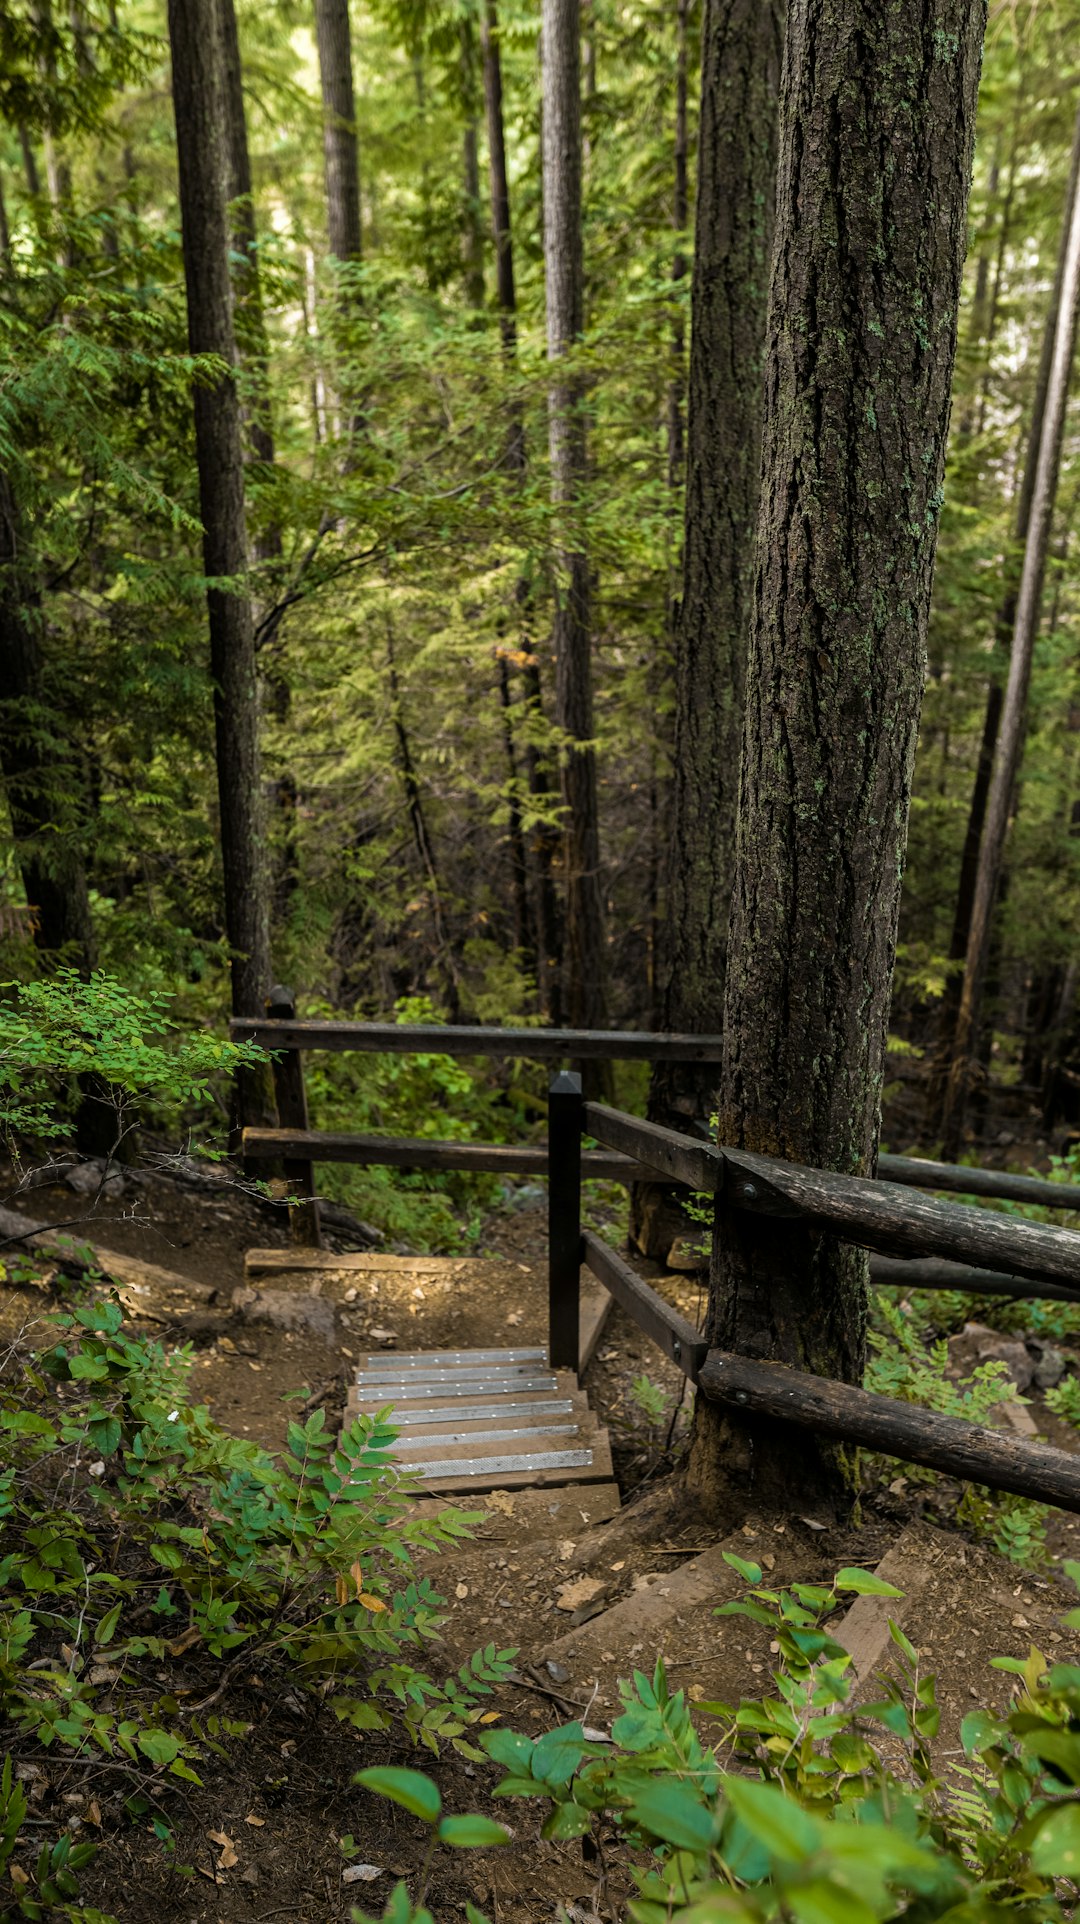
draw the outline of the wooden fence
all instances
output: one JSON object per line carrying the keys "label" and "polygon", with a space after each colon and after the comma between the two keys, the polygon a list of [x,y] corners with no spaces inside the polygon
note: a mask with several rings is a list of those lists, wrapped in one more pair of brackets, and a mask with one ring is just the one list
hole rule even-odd
{"label": "wooden fence", "polygon": [[308,1124],[301,1055],[310,1049],[487,1056],[541,1060],[632,1059],[720,1062],[721,1038],[637,1033],[299,1021],[287,990],[273,992],[265,1020],[233,1020],[231,1034],[273,1050],[279,1128],[244,1131],[245,1157],[282,1160],[298,1203],[289,1211],[296,1240],[319,1243],[314,1164],[328,1161],[548,1175],[549,1343],[551,1366],[578,1370],[580,1272],[583,1265],[703,1394],[754,1417],[795,1424],[978,1482],[1080,1512],[1080,1457],[786,1367],[710,1349],[702,1334],[649,1285],[616,1250],[581,1225],[581,1185],[588,1178],[667,1180],[722,1199],[726,1207],[823,1229],[871,1252],[871,1282],[1080,1302],[1080,1234],[920,1193],[927,1189],[1080,1212],[1080,1186],[883,1154],[875,1179],[839,1175],[697,1141],[582,1097],[580,1075],[562,1069],[550,1082],[548,1146],[511,1146],[312,1131]]}

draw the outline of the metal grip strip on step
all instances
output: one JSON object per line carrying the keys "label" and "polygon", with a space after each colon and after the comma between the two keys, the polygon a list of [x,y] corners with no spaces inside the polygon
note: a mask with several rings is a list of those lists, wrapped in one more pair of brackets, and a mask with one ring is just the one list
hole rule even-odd
{"label": "metal grip strip on step", "polygon": [[568,1450],[560,1451],[488,1457],[462,1460],[423,1460],[408,1467],[416,1469],[425,1480],[437,1476],[464,1477],[493,1474],[497,1475],[592,1466],[593,1454],[590,1449]]}
{"label": "metal grip strip on step", "polygon": [[356,1386],[363,1391],[361,1399],[363,1405],[379,1409],[401,1397],[410,1400],[458,1399],[480,1395],[533,1394],[553,1393],[558,1386],[554,1376],[538,1379],[515,1380],[511,1379],[452,1381],[445,1384],[429,1383],[379,1383],[376,1395],[366,1386]]}
{"label": "metal grip strip on step", "polygon": [[427,1368],[446,1365],[517,1364],[526,1363],[543,1365],[546,1361],[546,1351],[540,1347],[524,1349],[484,1349],[404,1353],[390,1350],[368,1354],[363,1360],[367,1368],[374,1371],[386,1368],[413,1367]]}
{"label": "metal grip strip on step", "polygon": [[498,1371],[490,1368],[485,1370],[438,1370],[391,1374],[387,1372],[359,1373],[356,1380],[356,1388],[368,1388],[373,1392],[380,1391],[388,1384],[410,1390],[414,1387],[459,1383],[483,1385],[497,1383],[512,1387],[535,1375],[535,1365],[532,1372],[526,1367],[516,1370]]}
{"label": "metal grip strip on step", "polygon": [[538,1435],[580,1435],[580,1426],[575,1423],[562,1423],[544,1426],[537,1432],[509,1429],[474,1430],[461,1432],[440,1432],[435,1435],[417,1435],[396,1439],[391,1453],[396,1456],[406,1452],[444,1448],[461,1445],[479,1446],[491,1442],[523,1441]]}
{"label": "metal grip strip on step", "polygon": [[395,1428],[419,1425],[428,1425],[449,1419],[459,1423],[514,1417],[528,1418],[540,1422],[545,1416],[568,1415],[573,1411],[573,1401],[553,1399],[526,1403],[499,1403],[455,1408],[452,1412],[439,1409],[401,1410],[394,1413],[393,1422]]}

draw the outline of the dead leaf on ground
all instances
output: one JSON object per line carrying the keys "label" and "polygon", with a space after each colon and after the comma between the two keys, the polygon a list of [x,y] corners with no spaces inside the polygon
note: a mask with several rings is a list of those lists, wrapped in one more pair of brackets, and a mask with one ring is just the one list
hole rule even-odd
{"label": "dead leaf on ground", "polygon": [[232,1840],[223,1832],[210,1830],[207,1834],[210,1841],[219,1846],[221,1851],[216,1868],[220,1871],[235,1867],[239,1860]]}
{"label": "dead leaf on ground", "polygon": [[590,1601],[603,1587],[601,1580],[593,1577],[584,1576],[560,1586],[556,1604],[560,1610],[572,1612]]}
{"label": "dead leaf on ground", "polygon": [[463,1582],[459,1582],[456,1587],[455,1592],[457,1599],[463,1600],[469,1596],[469,1588],[467,1584]]}
{"label": "dead leaf on ground", "polygon": [[485,1499],[486,1506],[502,1514],[513,1515],[515,1505],[513,1496],[503,1491],[492,1491]]}
{"label": "dead leaf on ground", "polygon": [[245,1821],[248,1825],[256,1827],[264,1827],[266,1823],[266,1819],[254,1813],[250,1813],[246,1816]]}

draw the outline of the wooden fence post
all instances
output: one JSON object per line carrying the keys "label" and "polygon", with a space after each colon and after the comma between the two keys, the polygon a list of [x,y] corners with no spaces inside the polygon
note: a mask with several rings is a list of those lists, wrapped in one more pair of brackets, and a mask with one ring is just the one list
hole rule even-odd
{"label": "wooden fence post", "polygon": [[579,1286],[583,1249],[581,1223],[581,1149],[583,1114],[582,1078],[575,1072],[559,1072],[549,1085],[548,1110],[549,1189],[548,1194],[549,1266],[549,1358],[552,1369],[579,1369]]}
{"label": "wooden fence post", "polygon": [[[285,1179],[292,1193],[301,1199],[289,1209],[290,1238],[295,1245],[321,1248],[319,1211],[312,1162],[286,1158],[283,1165]],[[302,1058],[299,1050],[285,1050],[273,1059],[273,1079],[279,1128],[307,1132],[308,1122]],[[266,1004],[267,1015],[271,1020],[286,1021],[295,1019],[295,999],[291,990],[276,984],[270,991]]]}

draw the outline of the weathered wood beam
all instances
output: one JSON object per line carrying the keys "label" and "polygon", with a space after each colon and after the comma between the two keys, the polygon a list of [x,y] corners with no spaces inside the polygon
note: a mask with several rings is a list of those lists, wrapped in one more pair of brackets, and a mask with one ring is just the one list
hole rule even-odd
{"label": "weathered wood beam", "polygon": [[721,1061],[722,1037],[658,1033],[452,1025],[415,1025],[259,1018],[233,1018],[229,1023],[231,1039],[254,1041],[266,1049],[350,1051],[405,1054],[444,1053],[455,1057],[477,1055],[541,1060],[560,1059]]}
{"label": "weathered wood beam", "polygon": [[[242,1148],[244,1156],[260,1160],[282,1158],[418,1169],[449,1169],[504,1174],[547,1175],[548,1159],[546,1147],[463,1143],[450,1140],[399,1138],[345,1133],[251,1128],[244,1130]],[[598,1149],[582,1153],[583,1178],[632,1181],[639,1172],[637,1164],[624,1157]]]}
{"label": "weathered wood beam", "polygon": [[940,1257],[1030,1279],[1057,1281],[1080,1289],[1080,1235],[1053,1225],[1038,1225],[970,1205],[948,1203],[890,1182],[812,1169],[739,1150],[695,1145],[689,1138],[596,1104],[585,1104],[585,1129],[605,1145],[699,1191],[722,1191],[728,1205],[767,1215],[801,1218],[882,1255]]}
{"label": "weathered wood beam", "polygon": [[697,1142],[678,1132],[636,1118],[602,1104],[587,1102],[585,1106],[585,1130],[608,1148],[696,1191],[714,1192],[724,1174],[720,1152],[710,1144]]}
{"label": "weathered wood beam", "polygon": [[937,1291],[957,1291],[978,1296],[999,1296],[1025,1300],[1051,1300],[1080,1303],[1080,1286],[1026,1279],[1016,1275],[933,1259],[897,1259],[874,1255],[870,1261],[870,1281],[875,1286],[893,1286],[903,1289]]}
{"label": "weathered wood beam", "polygon": [[586,1230],[583,1235],[584,1262],[632,1319],[693,1382],[697,1382],[700,1367],[708,1353],[708,1346],[694,1326],[644,1281],[621,1256],[593,1232]]}
{"label": "weathered wood beam", "polygon": [[925,1465],[943,1473],[1080,1513],[1080,1458],[1052,1447],[786,1367],[712,1349],[701,1367],[698,1380],[702,1394],[727,1406],[793,1424],[907,1461]]}
{"label": "weathered wood beam", "polygon": [[1009,1172],[937,1162],[920,1158],[883,1154],[878,1158],[877,1177],[896,1184],[1011,1201],[1054,1209],[1080,1211],[1080,1186],[1053,1182],[1040,1178]]}

